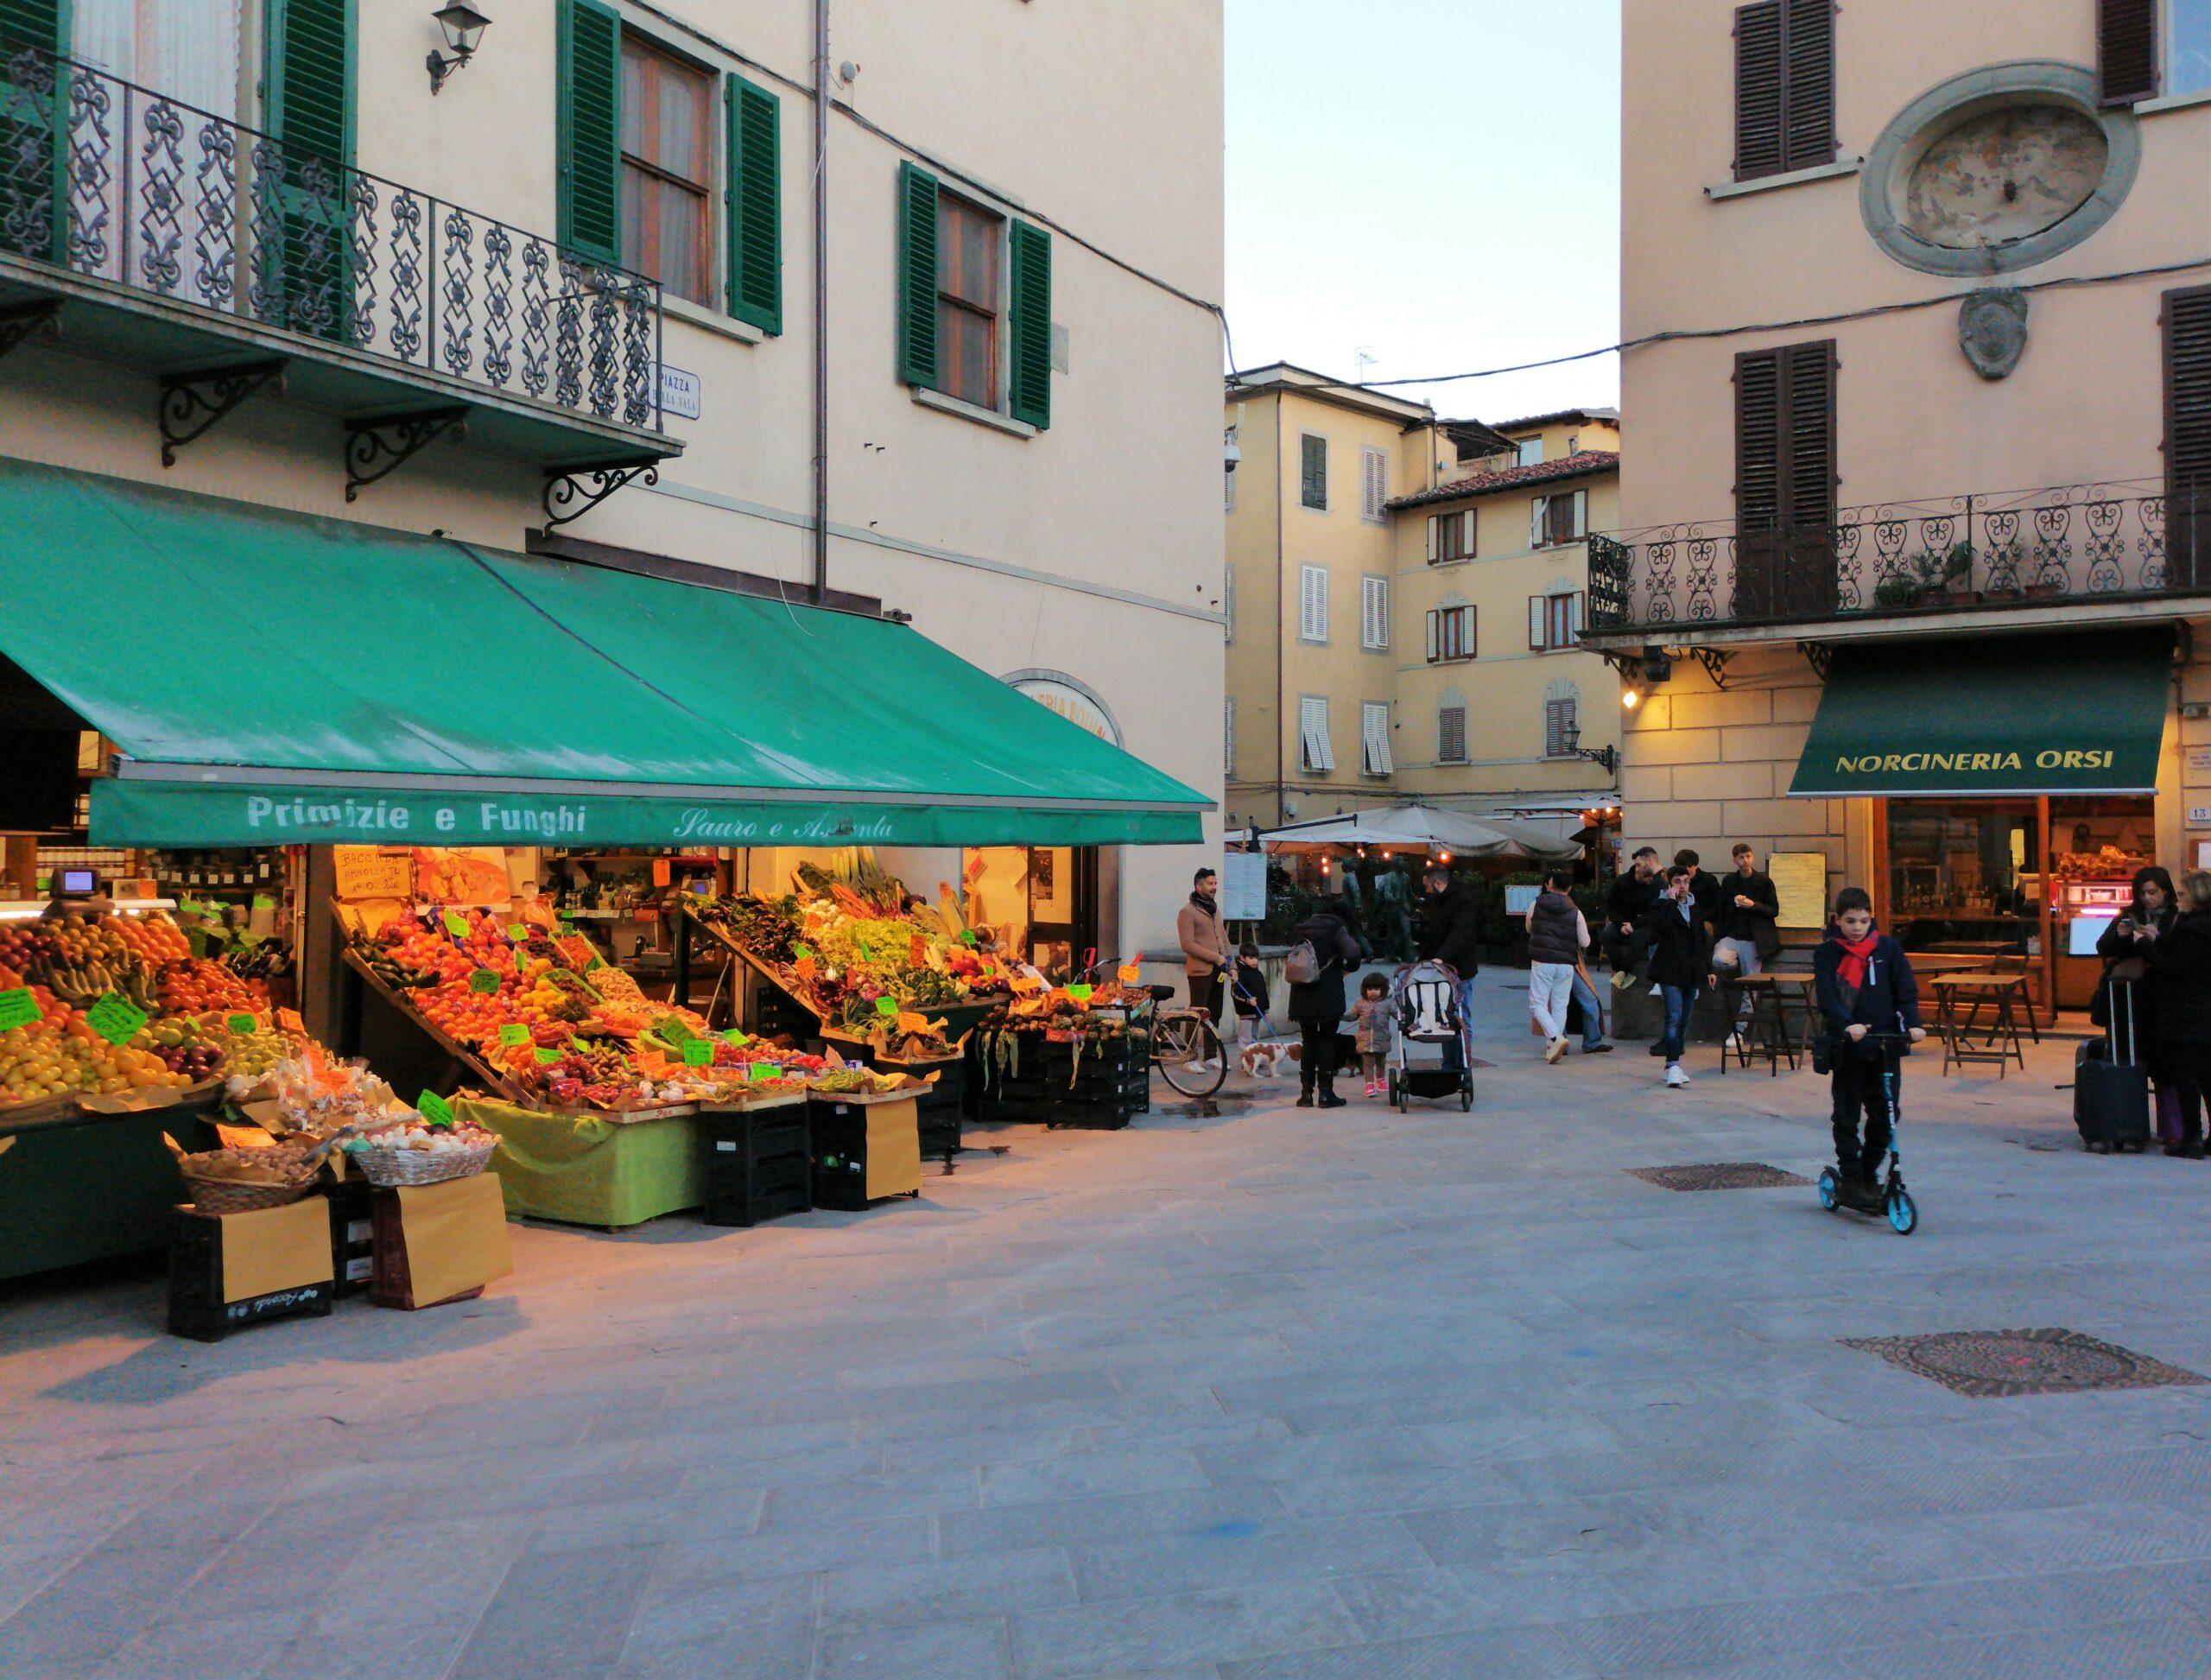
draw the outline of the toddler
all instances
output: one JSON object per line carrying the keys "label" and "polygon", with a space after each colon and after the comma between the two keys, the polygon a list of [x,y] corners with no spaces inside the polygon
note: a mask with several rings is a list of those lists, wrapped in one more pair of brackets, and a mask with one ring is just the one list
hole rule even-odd
{"label": "toddler", "polygon": [[1356,1024],[1355,1041],[1365,1078],[1365,1095],[1371,1099],[1379,1095],[1386,1086],[1385,1059],[1392,1045],[1395,1024],[1388,980],[1382,973],[1369,973],[1361,983],[1359,998],[1352,1011]]}

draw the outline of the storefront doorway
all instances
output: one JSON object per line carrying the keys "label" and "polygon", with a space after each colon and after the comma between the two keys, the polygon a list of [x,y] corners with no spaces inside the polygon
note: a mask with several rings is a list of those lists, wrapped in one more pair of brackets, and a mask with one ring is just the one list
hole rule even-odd
{"label": "storefront doorway", "polygon": [[984,847],[967,852],[964,866],[969,922],[991,928],[1001,952],[1017,953],[1048,974],[1067,973],[1094,960],[1100,939],[1100,849],[1092,846]]}

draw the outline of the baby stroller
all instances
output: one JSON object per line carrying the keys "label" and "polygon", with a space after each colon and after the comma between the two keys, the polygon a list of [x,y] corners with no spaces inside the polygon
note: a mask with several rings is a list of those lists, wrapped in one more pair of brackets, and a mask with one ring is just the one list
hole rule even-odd
{"label": "baby stroller", "polygon": [[[1471,1050],[1459,1005],[1456,973],[1447,964],[1426,960],[1399,969],[1393,983],[1392,1001],[1399,1029],[1394,1062],[1388,1078],[1391,1106],[1403,1112],[1410,1098],[1438,1101],[1457,1094],[1462,1112],[1471,1109],[1473,1089]],[[1408,1054],[1414,1043],[1435,1047],[1435,1062],[1414,1065]],[[1461,1069],[1454,1072],[1446,1065],[1441,1047],[1457,1040],[1461,1049]]]}

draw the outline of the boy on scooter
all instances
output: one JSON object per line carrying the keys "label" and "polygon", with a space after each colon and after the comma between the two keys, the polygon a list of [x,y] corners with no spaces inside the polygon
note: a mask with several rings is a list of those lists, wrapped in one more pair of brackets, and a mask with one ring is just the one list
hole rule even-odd
{"label": "boy on scooter", "polygon": [[[1916,977],[1897,940],[1875,930],[1871,896],[1854,886],[1838,892],[1828,935],[1814,958],[1816,1007],[1827,1036],[1838,1175],[1845,1192],[1854,1198],[1877,1198],[1891,1138],[1889,1100],[1882,1087],[1885,1057],[1866,1041],[1869,1032],[1895,1033],[1900,1025],[1914,1044],[1923,1040]],[[1861,1112],[1865,1119],[1861,1143],[1859,1123]]]}

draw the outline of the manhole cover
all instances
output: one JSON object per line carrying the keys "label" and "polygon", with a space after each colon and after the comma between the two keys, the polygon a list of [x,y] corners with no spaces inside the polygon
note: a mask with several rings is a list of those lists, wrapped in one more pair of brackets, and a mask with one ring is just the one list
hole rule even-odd
{"label": "manhole cover", "polygon": [[1811,1180],[1760,1163],[1724,1163],[1655,1167],[1626,1170],[1630,1175],[1660,1188],[1682,1192],[1795,1187],[1806,1186]]}
{"label": "manhole cover", "polygon": [[1845,1340],[1841,1345],[1875,1354],[1897,1366],[1970,1398],[1999,1398],[2201,1384],[2205,1378],[2071,1330],[2042,1328],[1957,1332],[1892,1338]]}

